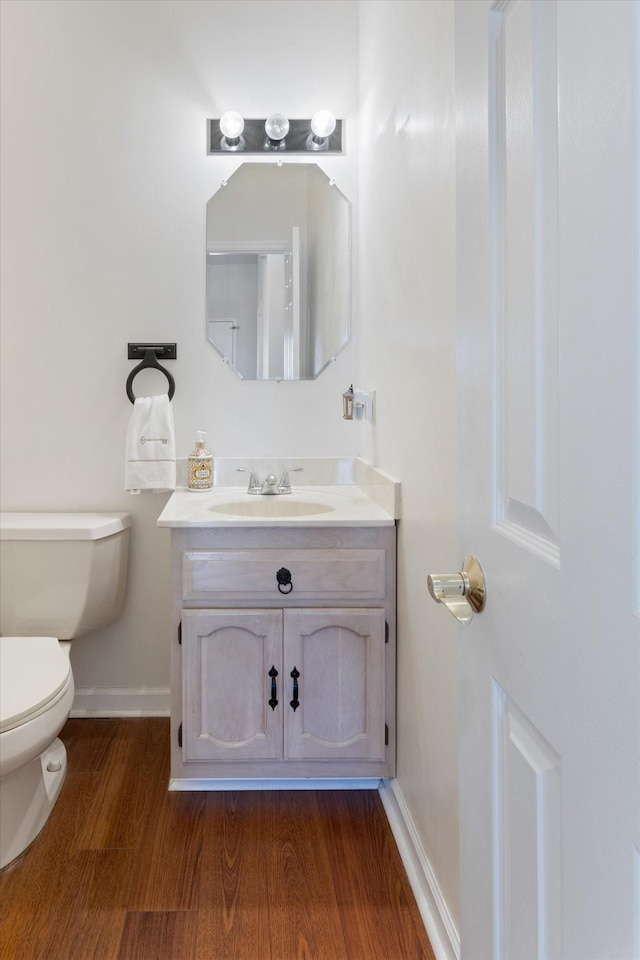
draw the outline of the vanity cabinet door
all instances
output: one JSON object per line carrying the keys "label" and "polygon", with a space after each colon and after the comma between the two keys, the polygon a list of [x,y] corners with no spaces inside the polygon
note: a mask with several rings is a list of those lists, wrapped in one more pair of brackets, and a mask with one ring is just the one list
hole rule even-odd
{"label": "vanity cabinet door", "polygon": [[[279,705],[274,710],[269,702],[272,698],[272,679],[276,682],[277,698],[280,702],[284,693],[281,674],[282,650],[282,610],[239,610],[200,609],[182,611],[183,686],[183,761],[223,759],[228,760],[278,759],[282,757],[282,711]],[[278,670],[278,676],[269,676],[273,666]]]}
{"label": "vanity cabinet door", "polygon": [[[284,616],[285,710],[285,760],[316,759],[351,759],[381,761],[385,760],[385,609],[334,609],[285,609]],[[294,695],[294,678],[297,685],[297,699]],[[300,675],[295,678],[290,675],[294,670]],[[294,710],[291,700],[299,702]]]}

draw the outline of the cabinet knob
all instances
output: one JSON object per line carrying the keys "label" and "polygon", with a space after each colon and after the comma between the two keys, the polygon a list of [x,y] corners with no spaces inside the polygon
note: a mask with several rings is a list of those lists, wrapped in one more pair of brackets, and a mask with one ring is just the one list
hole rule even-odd
{"label": "cabinet knob", "polygon": [[293,587],[291,573],[287,568],[282,567],[277,571],[276,576],[279,591],[283,594],[288,594],[292,592]]}

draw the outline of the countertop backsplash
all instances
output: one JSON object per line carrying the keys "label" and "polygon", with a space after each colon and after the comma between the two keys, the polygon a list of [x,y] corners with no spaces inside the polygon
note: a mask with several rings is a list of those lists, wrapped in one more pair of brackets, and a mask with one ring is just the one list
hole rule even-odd
{"label": "countertop backsplash", "polygon": [[[280,478],[285,470],[302,467],[302,471],[291,474],[290,481],[293,489],[314,486],[344,486],[356,485],[377,504],[395,518],[400,518],[400,482],[377,467],[360,458],[227,458],[214,456],[214,487],[236,487],[241,489],[248,487],[248,475],[237,471],[239,467],[251,470],[262,481],[270,472]],[[178,458],[177,463],[177,483],[179,487],[187,487],[187,458]]]}

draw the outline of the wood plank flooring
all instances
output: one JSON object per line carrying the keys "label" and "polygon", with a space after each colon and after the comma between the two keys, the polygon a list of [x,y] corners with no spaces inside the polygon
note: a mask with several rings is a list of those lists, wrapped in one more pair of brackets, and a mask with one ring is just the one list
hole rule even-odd
{"label": "wood plank flooring", "polygon": [[28,851],[0,874],[0,956],[5,960],[433,960],[433,954],[378,795],[373,791],[167,792],[169,761],[169,721],[163,718],[69,719],[61,735],[67,747],[70,772],[48,824]]}

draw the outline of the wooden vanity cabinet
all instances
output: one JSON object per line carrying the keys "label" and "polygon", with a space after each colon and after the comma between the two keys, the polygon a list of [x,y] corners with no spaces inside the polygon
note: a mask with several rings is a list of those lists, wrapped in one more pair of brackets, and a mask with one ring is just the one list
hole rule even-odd
{"label": "wooden vanity cabinet", "polygon": [[173,594],[172,778],[177,789],[181,781],[258,778],[376,778],[395,774],[395,526],[368,528],[239,528],[173,529],[172,534]]}

